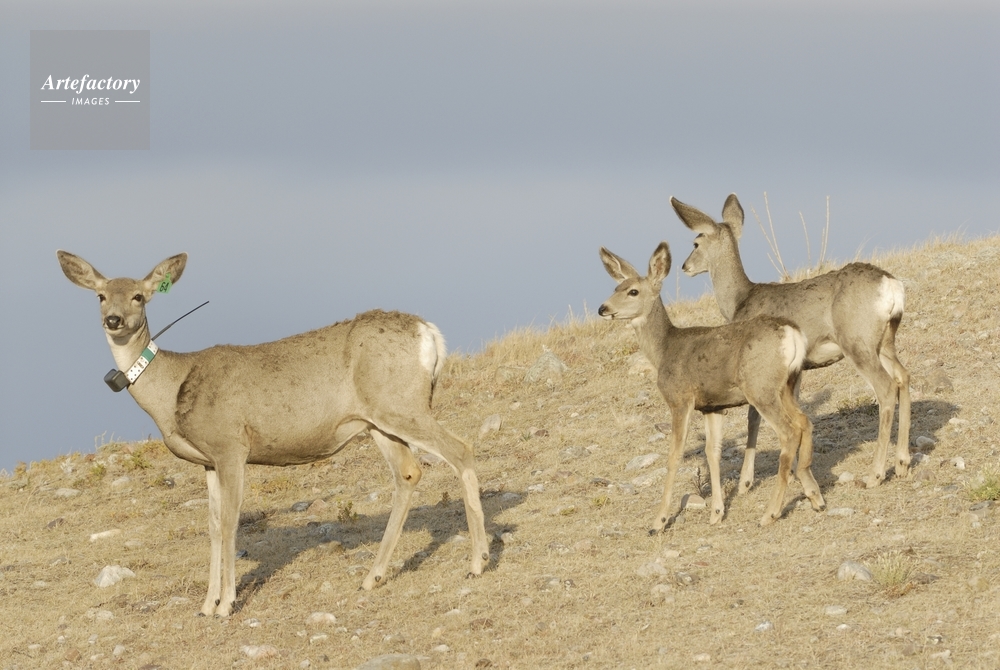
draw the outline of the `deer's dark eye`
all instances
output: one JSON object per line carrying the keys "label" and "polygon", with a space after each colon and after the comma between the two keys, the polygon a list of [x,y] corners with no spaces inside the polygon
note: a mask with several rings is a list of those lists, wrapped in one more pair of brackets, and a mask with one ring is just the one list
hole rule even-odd
{"label": "deer's dark eye", "polygon": [[101,303],[105,302],[106,298],[107,297],[103,294],[98,294],[98,298]]}
{"label": "deer's dark eye", "polygon": [[638,290],[633,288],[634,289],[629,290],[628,293],[629,296],[636,296],[640,295]]}
{"label": "deer's dark eye", "polygon": [[133,298],[133,300],[137,302],[142,303],[144,297],[140,294],[136,294]]}

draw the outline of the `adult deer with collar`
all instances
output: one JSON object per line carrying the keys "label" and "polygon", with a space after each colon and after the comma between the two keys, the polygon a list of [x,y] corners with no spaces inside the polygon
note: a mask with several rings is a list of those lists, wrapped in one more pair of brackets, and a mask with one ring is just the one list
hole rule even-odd
{"label": "adult deer with collar", "polygon": [[[186,354],[157,349],[150,338],[145,309],[161,280],[179,281],[188,257],[182,253],[160,262],[144,279],[107,279],[81,257],[59,250],[59,263],[70,282],[97,293],[104,331],[119,369],[130,369],[127,390],[158,426],[168,449],[177,457],[205,467],[208,487],[211,548],[208,592],[200,613],[229,616],[235,604],[235,541],[247,464],[287,466],[311,462],[331,456],[367,429],[391,469],[395,486],[389,520],[373,566],[361,585],[368,591],[385,578],[391,554],[401,534],[421,471],[411,446],[441,456],[459,474],[472,546],[471,575],[479,575],[490,558],[472,449],[435,421],[430,409],[433,390],[445,360],[444,338],[434,325],[415,316],[394,312],[370,311],[343,322],[273,342],[248,346],[221,345]],[[133,376],[136,360],[147,358],[137,376]]]}
{"label": "adult deer with collar", "polygon": [[[874,390],[879,406],[879,430],[871,473],[865,480],[869,487],[878,486],[886,477],[886,460],[897,399],[899,406],[899,420],[894,467],[896,476],[906,476],[911,460],[909,452],[910,411],[909,373],[897,357],[895,337],[903,315],[905,296],[903,284],[889,273],[869,263],[851,263],[838,270],[797,282],[783,283],[754,283],[747,277],[740,256],[738,242],[743,228],[744,212],[735,194],[730,194],[724,203],[722,223],[716,223],[712,217],[672,197],[671,204],[684,225],[696,233],[693,250],[681,268],[689,277],[708,271],[719,307],[727,322],[741,321],[763,315],[788,319],[801,329],[809,342],[804,369],[825,367],[847,357]],[[753,458],[760,418],[752,406],[748,418],[747,460]],[[741,477],[740,491],[748,490],[753,482],[751,469],[749,478]]]}

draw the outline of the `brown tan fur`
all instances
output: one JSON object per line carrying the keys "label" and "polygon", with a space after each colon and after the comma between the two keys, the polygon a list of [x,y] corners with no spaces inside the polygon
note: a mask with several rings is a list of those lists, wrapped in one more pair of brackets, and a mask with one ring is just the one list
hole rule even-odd
{"label": "brown tan fur", "polygon": [[[809,342],[804,369],[824,367],[847,357],[874,390],[880,408],[878,437],[871,473],[866,479],[868,486],[876,486],[886,478],[885,464],[896,402],[899,406],[899,424],[896,447],[895,470],[897,476],[906,476],[910,462],[909,446],[910,414],[909,374],[899,360],[895,348],[895,338],[904,310],[904,290],[902,282],[880,268],[867,263],[851,263],[838,270],[798,282],[781,284],[751,282],[745,273],[739,252],[738,242],[745,214],[735,194],[729,194],[723,209],[723,223],[717,223],[706,214],[673,198],[671,202],[680,220],[697,234],[694,249],[681,268],[690,276],[709,271],[720,311],[728,321],[740,321],[763,315],[787,319],[799,326]],[[747,457],[752,463],[760,417],[752,406],[748,416]],[[752,467],[749,479],[741,477],[740,490],[745,492],[752,484]]]}
{"label": "brown tan fur", "polygon": [[604,318],[629,321],[636,331],[641,349],[657,371],[657,385],[672,414],[672,436],[664,494],[651,532],[662,531],[668,524],[672,490],[683,449],[691,414],[696,409],[705,415],[706,449],[712,487],[711,524],[723,519],[725,509],[720,478],[722,413],[725,409],[751,403],[777,431],[781,447],[777,485],[760,523],[765,526],[780,517],[793,460],[798,454],[797,474],[814,509],[825,509],[825,502],[810,469],[812,457],[812,425],[799,408],[792,392],[801,371],[806,344],[801,332],[786,320],[764,317],[718,327],[678,328],[670,321],[660,295],[662,282],[669,272],[671,262],[668,244],[662,241],[652,255],[647,276],[642,278],[628,262],[602,247],[600,254],[607,272],[619,283],[614,293],[597,311]]}
{"label": "brown tan fur", "polygon": [[[169,450],[178,457],[205,467],[208,482],[211,553],[208,592],[201,613],[228,616],[235,606],[235,542],[246,464],[291,465],[311,462],[333,455],[358,433],[368,430],[392,471],[395,487],[389,520],[373,566],[361,585],[367,590],[381,582],[409,511],[411,496],[422,473],[410,447],[422,449],[444,458],[460,476],[467,519],[473,546],[470,574],[479,575],[490,558],[471,447],[437,423],[430,410],[433,388],[444,359],[444,342],[437,327],[414,316],[395,312],[369,311],[353,319],[274,342],[249,346],[217,346],[191,353],[158,352],[142,375],[128,389],[135,400],[155,421]],[[142,280],[105,278],[83,259],[60,250],[57,257],[65,274],[73,283],[96,292],[101,304],[102,325],[119,369],[128,370],[151,340],[144,307],[168,272],[176,283],[183,273],[187,256],[181,253],[162,262]]]}

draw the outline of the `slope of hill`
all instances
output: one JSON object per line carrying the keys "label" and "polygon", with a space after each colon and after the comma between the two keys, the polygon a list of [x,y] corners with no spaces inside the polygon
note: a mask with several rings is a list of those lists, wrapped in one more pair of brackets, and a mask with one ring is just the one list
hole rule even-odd
{"label": "slope of hill", "polygon": [[[387,468],[368,437],[320,464],[287,468],[249,467],[238,546],[239,611],[227,620],[195,617],[206,588],[209,550],[203,471],[170,455],[159,441],[105,444],[95,453],[30,464],[0,482],[0,668],[82,667],[213,668],[355,667],[380,654],[410,654],[423,667],[879,667],[1000,668],[1000,505],[1000,442],[997,344],[1000,338],[1000,237],[967,242],[940,241],[873,260],[905,281],[908,308],[896,343],[912,376],[914,473],[869,490],[857,484],[870,464],[878,416],[871,390],[847,362],[805,374],[800,401],[815,424],[815,471],[830,510],[814,513],[792,483],[784,517],[763,530],[756,525],[774,483],[778,451],[773,431],[762,428],[756,485],[747,496],[733,496],[745,438],[746,409],[729,412],[724,449],[728,512],[722,524],[710,527],[705,509],[687,509],[667,533],[651,537],[645,532],[661,492],[670,419],[628,327],[589,318],[506,336],[475,356],[449,358],[434,408],[442,423],[474,443],[494,561],[482,578],[465,580],[469,546],[457,479],[448,467],[424,457],[424,474],[387,583],[369,593],[357,591],[386,525],[392,488]],[[680,494],[707,494],[700,416],[693,426],[678,481]],[[713,298],[668,306],[679,324],[721,323]],[[115,585],[100,589],[93,581],[108,564],[133,572]],[[845,560],[860,563],[874,574],[873,581],[837,579]],[[563,362],[529,383],[524,377],[546,350]],[[634,458],[651,453],[662,456],[644,467],[629,469]]]}

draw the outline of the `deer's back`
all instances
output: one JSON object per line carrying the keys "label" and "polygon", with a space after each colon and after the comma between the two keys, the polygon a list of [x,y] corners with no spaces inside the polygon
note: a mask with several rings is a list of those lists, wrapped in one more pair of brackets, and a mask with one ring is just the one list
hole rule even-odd
{"label": "deer's back", "polygon": [[734,322],[760,316],[769,316],[787,319],[798,326],[806,337],[808,342],[807,367],[820,367],[837,361],[843,356],[839,344],[842,338],[849,336],[853,325],[860,323],[860,315],[868,315],[883,322],[891,317],[893,298],[886,293],[898,293],[899,309],[901,315],[902,285],[891,274],[869,263],[852,263],[838,270],[798,282],[782,284],[774,283],[756,284],[736,309]]}

